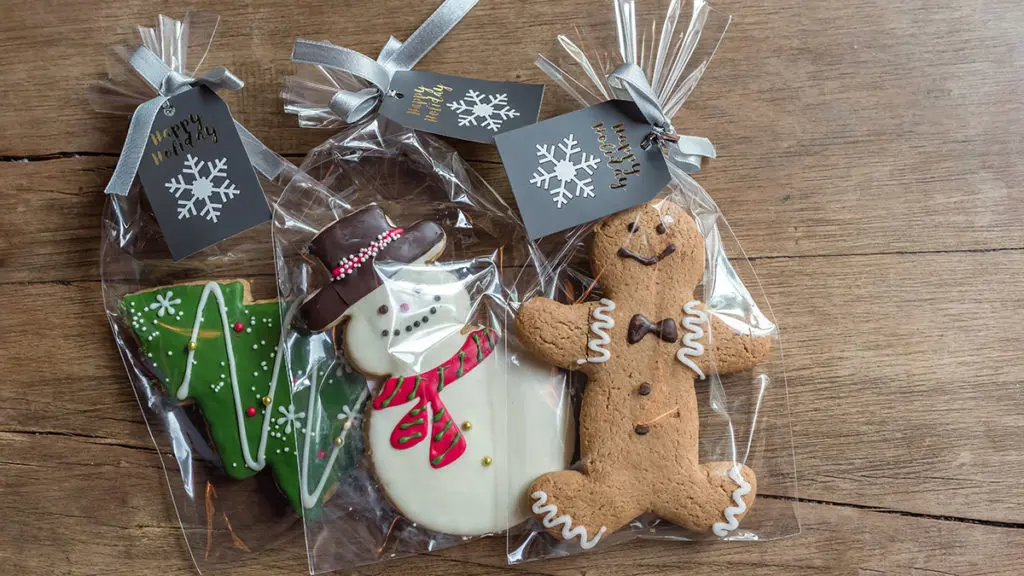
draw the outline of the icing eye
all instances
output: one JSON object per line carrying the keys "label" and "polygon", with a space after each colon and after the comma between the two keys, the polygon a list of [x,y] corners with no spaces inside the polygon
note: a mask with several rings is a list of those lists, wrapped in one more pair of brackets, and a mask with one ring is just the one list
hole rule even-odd
{"label": "icing eye", "polygon": [[667,229],[663,221],[656,226],[656,230],[657,234],[662,235],[666,233]]}
{"label": "icing eye", "polygon": [[400,330],[396,329],[393,332],[393,336],[397,337],[398,336],[401,334]]}
{"label": "icing eye", "polygon": [[388,313],[389,309],[387,305],[382,305],[377,309],[378,314],[383,315]]}
{"label": "icing eye", "polygon": [[633,233],[635,233],[639,231],[639,227],[638,223],[634,221],[628,224],[627,223],[627,228],[628,232]]}
{"label": "icing eye", "polygon": [[435,302],[439,302],[441,300],[441,296],[439,295],[435,295],[433,298]]}
{"label": "icing eye", "polygon": [[383,337],[387,337],[389,333],[389,331],[385,329],[386,330],[382,330],[381,336]]}
{"label": "icing eye", "polygon": [[414,288],[413,292],[417,295],[421,295],[423,291],[422,289],[417,287],[418,288]]}

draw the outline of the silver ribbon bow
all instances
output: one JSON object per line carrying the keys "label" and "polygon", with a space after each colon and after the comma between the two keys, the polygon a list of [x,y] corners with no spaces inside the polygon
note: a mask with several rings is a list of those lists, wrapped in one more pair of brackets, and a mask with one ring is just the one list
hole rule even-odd
{"label": "silver ribbon bow", "polygon": [[366,117],[377,108],[389,90],[391,78],[396,71],[411,69],[474,7],[478,0],[446,0],[404,43],[391,36],[376,60],[356,51],[324,42],[296,40],[292,55],[293,62],[341,70],[370,83],[373,87],[356,91],[340,90],[335,93],[329,104],[330,110],[349,123],[354,123]]}
{"label": "silver ribbon bow", "polygon": [[[156,54],[144,46],[140,46],[127,61],[141,78],[158,92],[157,96],[139,105],[132,116],[126,138],[117,166],[105,190],[106,194],[126,196],[131,188],[146,147],[146,142],[153,123],[161,109],[170,98],[201,84],[213,90],[239,90],[244,86],[244,82],[224,67],[218,67],[197,78],[193,78],[172,69]],[[253,167],[269,179],[275,178],[283,168],[283,161],[239,123],[234,122]]]}
{"label": "silver ribbon bow", "polygon": [[662,108],[646,76],[640,67],[631,63],[621,64],[609,77],[608,82],[613,89],[625,90],[653,128],[652,137],[667,143],[667,159],[677,165],[687,174],[693,174],[700,171],[703,157],[716,158],[716,152],[712,142],[706,138],[678,134]]}

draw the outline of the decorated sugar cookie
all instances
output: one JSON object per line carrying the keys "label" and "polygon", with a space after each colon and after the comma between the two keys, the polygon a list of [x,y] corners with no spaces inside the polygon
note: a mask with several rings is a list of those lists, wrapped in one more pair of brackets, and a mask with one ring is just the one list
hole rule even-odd
{"label": "decorated sugar cookie", "polygon": [[[208,423],[208,432],[225,472],[234,479],[248,478],[270,467],[278,485],[296,511],[315,507],[327,494],[342,467],[352,459],[345,449],[351,431],[359,429],[357,419],[369,394],[362,377],[343,364],[323,368],[323,373],[288,375],[283,350],[288,347],[298,365],[307,351],[300,334],[281,330],[281,313],[277,300],[252,302],[246,281],[174,285],[128,295],[121,302],[141,348],[152,363],[169,394],[179,401],[194,400]],[[292,377],[309,379],[292,399]],[[296,312],[294,308],[286,313],[286,321]]]}
{"label": "decorated sugar cookie", "polygon": [[[475,535],[500,531],[529,517],[526,487],[537,475],[566,466],[572,446],[564,381],[553,368],[527,359],[509,363],[501,328],[480,311],[485,307],[470,294],[480,292],[480,271],[473,274],[457,265],[434,262],[445,249],[445,234],[436,223],[424,221],[403,229],[392,224],[378,206],[370,206],[330,225],[313,240],[309,251],[332,272],[333,282],[306,301],[301,313],[311,327],[324,328],[334,326],[354,367],[377,382],[367,416],[366,433],[373,469],[387,497],[407,519],[431,530],[458,535]],[[497,270],[482,273],[494,279]]]}
{"label": "decorated sugar cookie", "polygon": [[771,340],[734,321],[732,326],[693,297],[704,271],[704,241],[693,218],[671,200],[647,204],[607,217],[595,227],[590,263],[605,297],[568,306],[542,297],[526,301],[517,318],[521,340],[542,358],[564,368],[583,370],[588,377],[580,418],[581,470],[567,470],[542,475],[529,488],[534,514],[555,538],[576,541],[584,548],[593,548],[606,533],[614,532],[642,514],[652,513],[685,528],[723,537],[736,528],[753,503],[756,491],[755,472],[742,464],[730,462],[698,462],[698,409],[695,385],[714,371],[722,375],[749,369],[767,356]]}

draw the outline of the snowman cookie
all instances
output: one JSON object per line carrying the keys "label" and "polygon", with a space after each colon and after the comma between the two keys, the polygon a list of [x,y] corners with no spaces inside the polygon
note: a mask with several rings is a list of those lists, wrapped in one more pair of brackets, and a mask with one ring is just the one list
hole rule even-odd
{"label": "snowman cookie", "polygon": [[332,282],[303,303],[301,314],[310,328],[334,328],[354,368],[377,382],[364,427],[373,470],[389,500],[412,522],[436,532],[467,536],[498,532],[529,517],[527,487],[538,475],[566,467],[572,448],[567,389],[553,368],[525,358],[511,362],[499,327],[481,319],[482,302],[470,295],[480,283],[461,265],[434,263],[446,247],[444,231],[434,222],[422,221],[404,229],[393,225],[375,204],[338,221],[321,232],[310,244],[310,253],[331,270]]}
{"label": "snowman cookie", "polygon": [[[277,485],[297,513],[315,508],[330,492],[340,473],[354,458],[347,448],[354,421],[369,397],[363,378],[343,364],[311,375],[309,385],[293,395],[284,359],[284,348],[290,349],[293,362],[303,363],[310,339],[297,333],[281,329],[281,312],[277,300],[253,301],[246,280],[171,285],[127,295],[120,304],[148,364],[170,396],[179,401],[196,403],[207,423],[207,433],[219,457],[221,469],[232,479],[243,480],[271,468]],[[285,314],[288,321],[295,312],[294,307]]]}

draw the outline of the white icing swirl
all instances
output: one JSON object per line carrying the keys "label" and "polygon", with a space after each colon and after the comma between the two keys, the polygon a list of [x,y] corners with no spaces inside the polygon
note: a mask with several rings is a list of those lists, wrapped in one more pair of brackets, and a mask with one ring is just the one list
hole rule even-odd
{"label": "white icing swirl", "polygon": [[749,494],[752,490],[751,486],[743,477],[738,466],[734,465],[729,472],[729,476],[739,487],[732,494],[732,498],[736,505],[727,507],[724,512],[727,522],[720,522],[716,523],[711,527],[714,534],[722,538],[726,537],[729,532],[737,528],[739,523],[737,516],[745,512],[747,508],[743,497]]}
{"label": "white icing swirl", "polygon": [[544,514],[542,521],[543,526],[547,528],[555,528],[562,524],[561,531],[562,539],[568,541],[579,536],[581,549],[590,549],[595,546],[606,531],[606,527],[602,526],[596,535],[591,540],[585,527],[581,526],[572,527],[573,518],[566,514],[558,516],[557,506],[547,504],[548,495],[542,491],[535,491],[530,495],[535,501],[532,506],[532,511],[537,515]]}
{"label": "white icing swirl", "polygon": [[682,339],[683,347],[677,351],[676,358],[696,373],[700,380],[705,379],[705,374],[688,356],[698,358],[703,355],[705,349],[700,341],[704,334],[703,325],[708,319],[708,313],[700,308],[700,302],[695,300],[687,303],[683,308],[687,315],[682,321],[683,328],[686,332]]}
{"label": "white icing swirl", "polygon": [[612,355],[606,347],[611,342],[606,330],[614,328],[614,319],[606,313],[615,310],[616,306],[612,299],[602,298],[599,305],[592,310],[593,321],[590,326],[590,330],[598,337],[589,340],[588,348],[598,356],[577,360],[577,364],[594,363],[600,363],[607,362]]}

